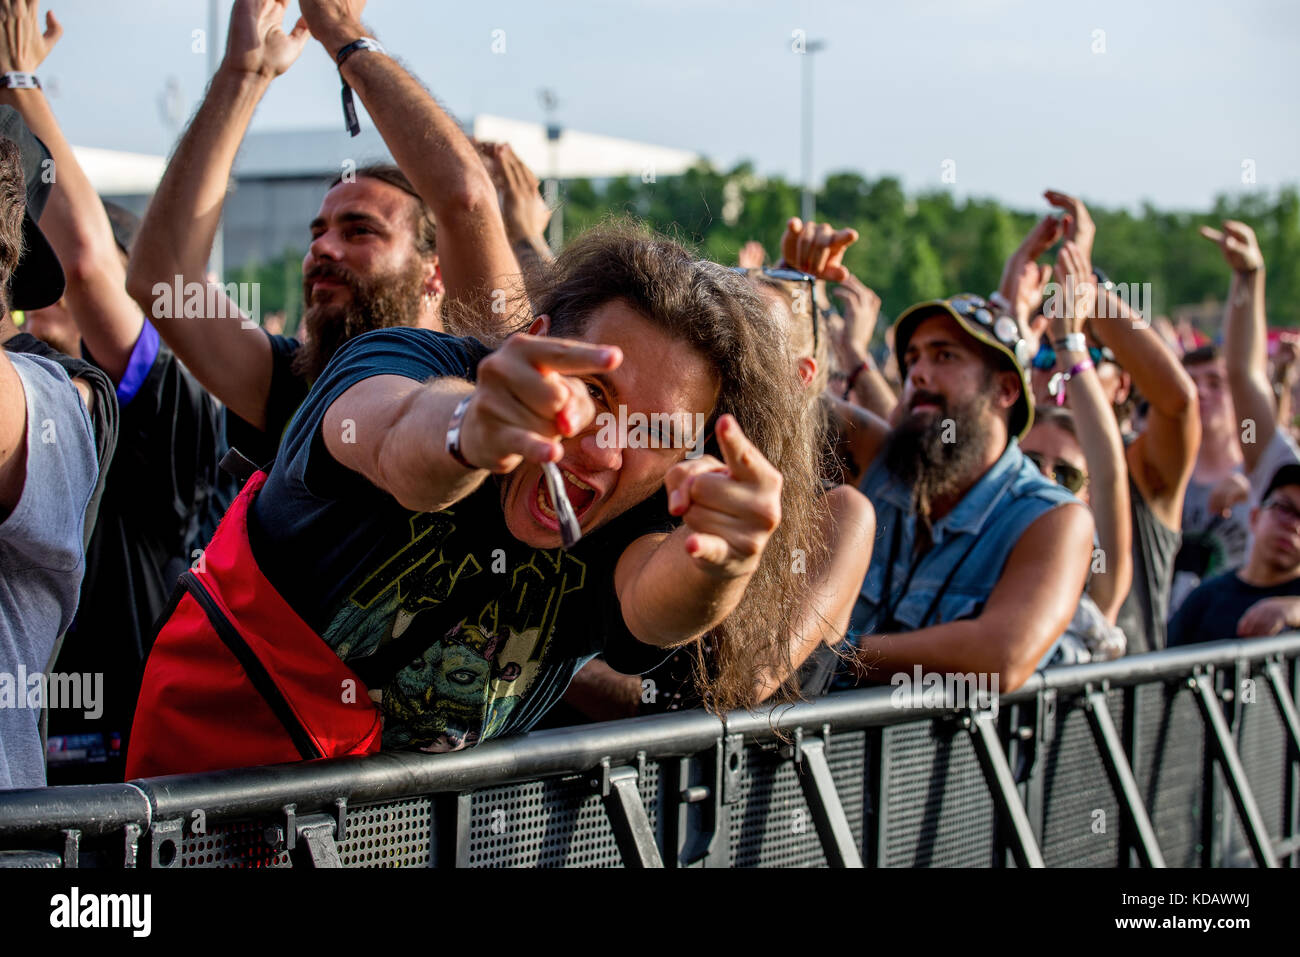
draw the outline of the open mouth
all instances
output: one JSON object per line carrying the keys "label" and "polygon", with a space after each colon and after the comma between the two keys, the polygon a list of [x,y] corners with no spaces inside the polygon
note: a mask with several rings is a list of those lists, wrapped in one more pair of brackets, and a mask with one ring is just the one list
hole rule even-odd
{"label": "open mouth", "polygon": [[[587,483],[583,482],[566,469],[560,468],[560,472],[564,482],[564,490],[580,523],[586,513],[600,496],[599,492]],[[539,475],[535,491],[534,504],[545,525],[553,530],[559,530],[559,518],[544,477]]]}

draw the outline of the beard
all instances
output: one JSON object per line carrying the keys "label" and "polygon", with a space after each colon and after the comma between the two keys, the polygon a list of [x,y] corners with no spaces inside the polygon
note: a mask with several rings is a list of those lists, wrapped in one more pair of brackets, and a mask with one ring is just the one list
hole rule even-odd
{"label": "beard", "polygon": [[[363,278],[338,265],[320,264],[304,275],[304,299],[309,303],[303,315],[304,341],[292,359],[292,372],[314,383],[338,350],[354,337],[377,329],[403,326],[413,327],[418,324],[424,292],[424,263],[414,256],[407,266],[391,273]],[[310,287],[313,282],[326,276],[346,283],[351,293],[350,301],[343,305],[310,303]]]}
{"label": "beard", "polygon": [[883,452],[885,463],[890,472],[911,489],[914,509],[928,521],[932,504],[936,499],[956,492],[968,481],[973,470],[983,462],[987,437],[981,426],[982,414],[991,408],[991,397],[984,392],[963,403],[951,403],[936,393],[919,392],[912,397],[913,406],[921,401],[937,404],[940,410],[927,421],[910,413],[888,435]]}

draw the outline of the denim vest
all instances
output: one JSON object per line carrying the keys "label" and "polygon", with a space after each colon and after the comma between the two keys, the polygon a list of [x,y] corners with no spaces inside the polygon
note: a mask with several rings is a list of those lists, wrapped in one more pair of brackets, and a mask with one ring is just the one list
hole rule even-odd
{"label": "denim vest", "polygon": [[[1059,505],[1078,501],[1069,491],[1045,478],[1020,450],[1014,437],[1000,458],[932,530],[933,546],[918,564],[913,560],[917,521],[909,489],[888,472],[880,456],[865,475],[860,489],[872,501],[877,517],[877,535],[869,569],[851,619],[848,637],[855,642],[863,635],[911,630],[978,616],[1001,575],[1009,555],[1026,529],[1040,516]],[[892,551],[893,571],[889,571]]]}

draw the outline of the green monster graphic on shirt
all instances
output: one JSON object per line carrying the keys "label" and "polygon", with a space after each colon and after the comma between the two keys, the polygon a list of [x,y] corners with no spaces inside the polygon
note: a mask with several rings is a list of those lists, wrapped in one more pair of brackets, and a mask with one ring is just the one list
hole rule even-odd
{"label": "green monster graphic on shirt", "polygon": [[503,733],[542,672],[554,679],[557,666],[548,659],[561,606],[587,585],[587,564],[568,551],[530,549],[509,538],[510,551],[499,547],[504,537],[457,526],[455,508],[443,512],[411,514],[408,541],[393,556],[362,578],[332,612],[322,637],[342,659],[365,674],[363,665],[379,656],[405,654],[384,671],[381,686],[372,690],[384,714],[383,746],[387,749],[417,746],[429,751],[456,750]]}

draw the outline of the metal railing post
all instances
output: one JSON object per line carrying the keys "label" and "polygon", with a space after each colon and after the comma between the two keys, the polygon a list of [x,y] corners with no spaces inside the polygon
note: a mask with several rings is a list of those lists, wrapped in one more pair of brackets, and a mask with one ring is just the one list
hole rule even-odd
{"label": "metal railing post", "polygon": [[1214,754],[1227,779],[1228,787],[1258,864],[1263,867],[1278,867],[1271,843],[1236,749],[1231,733],[1218,702],[1215,690],[1204,670],[1188,680],[1194,691],[1210,734]]}
{"label": "metal railing post", "polygon": [[1024,867],[1041,868],[1045,866],[1032,826],[1018,794],[1018,790],[1005,755],[1002,750],[995,719],[990,711],[973,711],[968,719],[976,750],[990,793],[1001,817],[1009,825],[1011,849],[1019,866]]}
{"label": "metal railing post", "polygon": [[1124,753],[1117,730],[1109,712],[1109,699],[1104,691],[1094,689],[1086,694],[1087,711],[1097,743],[1099,752],[1128,822],[1135,832],[1138,853],[1144,865],[1153,868],[1165,868],[1166,864],[1159,847],[1154,828],[1142,800],[1135,776]]}

